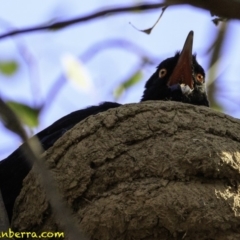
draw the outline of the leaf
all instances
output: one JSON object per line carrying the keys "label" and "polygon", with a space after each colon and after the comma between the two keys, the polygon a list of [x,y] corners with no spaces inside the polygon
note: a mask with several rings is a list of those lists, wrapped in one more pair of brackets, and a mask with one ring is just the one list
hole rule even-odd
{"label": "leaf", "polygon": [[18,116],[22,123],[30,127],[34,127],[38,126],[39,122],[38,117],[41,109],[39,108],[32,108],[27,105],[12,101],[7,101],[6,103],[15,113]]}
{"label": "leaf", "polygon": [[14,74],[18,69],[18,63],[15,61],[0,61],[0,72],[5,75],[9,76]]}
{"label": "leaf", "polygon": [[92,80],[88,71],[87,70],[87,69],[81,61],[74,56],[70,54],[67,54],[62,57],[62,63],[64,70],[66,76],[68,80],[78,87],[78,89],[84,92],[89,93],[93,90],[94,86]]}
{"label": "leaf", "polygon": [[116,99],[117,99],[122,95],[124,91],[133,86],[137,83],[142,79],[142,72],[139,70],[133,74],[129,79],[125,81],[119,86],[114,90],[113,94]]}

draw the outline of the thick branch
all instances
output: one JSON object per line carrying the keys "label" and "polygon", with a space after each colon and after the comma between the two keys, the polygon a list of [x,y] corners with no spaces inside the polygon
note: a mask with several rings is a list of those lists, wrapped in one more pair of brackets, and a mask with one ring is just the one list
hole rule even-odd
{"label": "thick branch", "polygon": [[187,4],[210,11],[211,13],[216,15],[219,16],[231,19],[240,19],[240,10],[239,12],[240,7],[240,3],[239,1],[227,0],[204,0],[206,1],[200,0],[165,0],[165,4],[168,5],[174,5]]}

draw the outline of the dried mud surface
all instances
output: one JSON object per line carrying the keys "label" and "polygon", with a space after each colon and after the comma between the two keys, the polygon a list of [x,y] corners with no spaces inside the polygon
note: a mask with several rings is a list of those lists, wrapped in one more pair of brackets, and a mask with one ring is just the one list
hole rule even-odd
{"label": "dried mud surface", "polygon": [[[240,121],[207,108],[173,102],[149,102],[125,105],[88,118],[78,124],[55,143],[44,155],[62,194],[73,211],[81,229],[90,239],[99,240],[141,239],[148,240],[162,239],[229,240],[240,239],[240,195],[239,191],[240,173]],[[55,220],[45,194],[31,171],[24,181],[24,186],[16,202],[12,228],[19,231],[34,231],[59,230],[58,221]]]}

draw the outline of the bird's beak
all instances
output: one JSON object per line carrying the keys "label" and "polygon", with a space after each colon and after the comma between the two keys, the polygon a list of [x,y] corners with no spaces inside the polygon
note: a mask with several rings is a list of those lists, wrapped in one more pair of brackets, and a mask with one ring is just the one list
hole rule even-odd
{"label": "bird's beak", "polygon": [[187,85],[192,89],[193,89],[192,70],[192,56],[193,36],[193,31],[190,31],[187,37],[182,50],[179,57],[177,64],[172,73],[168,82],[168,85],[171,86],[177,84],[183,84]]}

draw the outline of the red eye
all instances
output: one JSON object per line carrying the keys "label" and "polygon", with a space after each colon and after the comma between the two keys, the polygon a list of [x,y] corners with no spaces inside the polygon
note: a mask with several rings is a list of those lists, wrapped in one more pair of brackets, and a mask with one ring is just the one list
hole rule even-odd
{"label": "red eye", "polygon": [[163,78],[165,75],[166,77],[167,71],[164,67],[163,69],[160,69],[159,74],[159,78]]}
{"label": "red eye", "polygon": [[200,82],[201,83],[205,82],[204,81],[204,76],[202,74],[198,73],[197,75],[196,73],[196,80]]}

